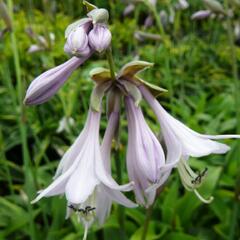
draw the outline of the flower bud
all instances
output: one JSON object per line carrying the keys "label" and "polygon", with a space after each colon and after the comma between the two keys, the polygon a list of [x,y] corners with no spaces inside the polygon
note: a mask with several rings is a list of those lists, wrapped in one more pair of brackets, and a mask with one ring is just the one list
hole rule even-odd
{"label": "flower bud", "polygon": [[90,49],[88,45],[88,37],[86,33],[82,27],[79,27],[77,28],[71,32],[67,38],[67,41],[64,47],[64,51],[69,54],[75,56],[79,57],[88,55],[90,51]]}
{"label": "flower bud", "polygon": [[212,12],[209,10],[201,10],[196,12],[191,16],[192,21],[193,20],[201,20],[207,18],[211,15]]}
{"label": "flower bud", "polygon": [[95,50],[99,52],[102,52],[108,48],[111,42],[111,33],[106,26],[100,24],[96,24],[92,30],[90,32],[88,36],[89,38],[89,43],[91,47]]}
{"label": "flower bud", "polygon": [[123,16],[127,16],[131,14],[134,10],[135,8],[134,4],[130,4],[126,6],[123,12]]}
{"label": "flower bud", "polygon": [[221,3],[215,0],[203,0],[203,1],[207,8],[209,8],[212,12],[217,13],[219,13],[226,14],[226,13]]}

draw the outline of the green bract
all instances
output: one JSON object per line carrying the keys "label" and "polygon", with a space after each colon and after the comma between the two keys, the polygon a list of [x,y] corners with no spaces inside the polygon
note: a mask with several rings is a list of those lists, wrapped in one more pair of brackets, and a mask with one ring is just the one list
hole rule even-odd
{"label": "green bract", "polygon": [[127,95],[131,95],[135,101],[135,103],[137,106],[140,102],[142,98],[141,94],[138,88],[138,86],[143,85],[146,87],[151,91],[154,96],[157,96],[164,92],[167,92],[167,90],[150,83],[137,76],[136,74],[148,68],[153,66],[153,64],[149,62],[143,61],[133,61],[128,63],[122,67],[118,74],[115,73],[116,78],[117,80],[116,81],[112,79],[111,75],[110,70],[105,68],[99,67],[94,69],[90,72],[90,76],[93,81],[100,85],[105,83],[107,82],[111,82],[121,89],[122,92]]}

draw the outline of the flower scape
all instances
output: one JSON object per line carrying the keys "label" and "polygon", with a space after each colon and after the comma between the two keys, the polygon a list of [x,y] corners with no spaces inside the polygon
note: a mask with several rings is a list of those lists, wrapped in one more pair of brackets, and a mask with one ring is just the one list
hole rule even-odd
{"label": "flower scape", "polygon": [[[109,16],[108,11],[97,7],[85,2],[89,11],[86,18],[81,19],[68,26],[65,32],[66,42],[63,50],[72,58],[60,65],[47,71],[32,81],[27,91],[24,103],[28,105],[34,105],[41,104],[49,100],[60,88],[74,71],[95,53],[101,53],[101,57],[105,53],[109,60],[110,69],[102,68],[94,68],[90,73],[91,78],[95,84],[89,103],[89,110],[85,125],[83,129],[75,141],[63,156],[59,164],[53,181],[48,187],[39,191],[37,196],[31,203],[35,203],[44,197],[65,195],[67,203],[66,210],[66,219],[75,213],[85,229],[84,240],[90,227],[96,219],[100,225],[104,223],[110,212],[112,201],[129,208],[134,208],[140,205],[147,208],[151,206],[157,197],[158,189],[163,186],[174,169],[178,171],[183,186],[189,191],[193,191],[202,202],[209,203],[214,199],[211,195],[207,200],[199,193],[198,189],[206,177],[208,172],[207,167],[200,172],[196,172],[189,166],[189,157],[197,158],[213,154],[224,154],[231,149],[228,145],[215,141],[230,138],[240,138],[240,135],[206,135],[195,132],[169,114],[156,99],[160,94],[167,91],[142,79],[137,74],[154,65],[145,61],[132,61],[123,66],[118,73],[114,73],[111,51],[111,33],[107,25]],[[122,109],[126,112],[128,127],[128,140],[126,161],[129,183],[120,186],[111,175],[111,153],[112,143],[117,137]],[[155,115],[161,129],[161,140],[156,136],[147,123],[140,105],[143,100],[147,103]],[[107,95],[107,111],[108,121],[102,141],[99,132],[101,116],[104,107],[101,100]],[[123,193],[133,191],[135,196],[135,201],[128,199]]]}

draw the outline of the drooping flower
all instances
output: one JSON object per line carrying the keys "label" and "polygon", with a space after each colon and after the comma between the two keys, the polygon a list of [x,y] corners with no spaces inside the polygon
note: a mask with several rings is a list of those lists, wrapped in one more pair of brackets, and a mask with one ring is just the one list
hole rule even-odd
{"label": "drooping flower", "polygon": [[128,133],[127,164],[129,178],[135,183],[134,188],[135,195],[138,203],[143,205],[148,206],[152,204],[155,198],[155,191],[151,191],[148,193],[145,192],[151,185],[157,183],[162,176],[161,169],[165,163],[165,158],[163,150],[157,138],[153,133],[145,121],[143,114],[140,107],[135,106],[133,99],[130,97],[126,97],[125,102],[128,124]]}
{"label": "drooping flower", "polygon": [[88,53],[90,54],[86,56],[81,58],[73,57],[66,62],[45,72],[32,81],[28,89],[27,90],[24,102],[27,105],[34,105],[41,104],[45,102],[51,98],[59,89],[65,82],[75,69],[79,67],[82,64],[89,58],[92,53]]}
{"label": "drooping flower", "polygon": [[212,13],[210,10],[202,10],[195,12],[191,17],[192,20],[201,20],[209,17]]}
{"label": "drooping flower", "polygon": [[96,218],[102,224],[109,213],[112,201],[114,201],[128,207],[136,207],[136,205],[125,197],[120,191],[130,191],[133,187],[133,183],[123,185],[119,185],[112,179],[110,169],[110,155],[111,143],[115,126],[118,119],[118,115],[112,114],[109,120],[108,127],[105,134],[102,146],[100,150],[99,137],[99,131],[100,117],[101,113],[90,110],[85,127],[73,144],[63,157],[59,165],[53,182],[45,189],[39,192],[39,194],[33,202],[34,203],[38,201],[43,197],[46,197],[65,194],[68,203],[67,218],[73,211],[78,214],[79,220],[84,224],[86,231]]}
{"label": "drooping flower", "polygon": [[166,163],[170,165],[177,167],[182,181],[184,186],[189,190],[194,191],[199,198],[204,202],[208,202],[212,200],[212,197],[209,201],[202,198],[196,189],[201,183],[207,172],[206,168],[203,172],[198,174],[194,173],[189,166],[187,161],[189,157],[201,157],[212,154],[223,154],[230,150],[229,146],[225,144],[214,141],[215,140],[231,138],[240,138],[240,135],[208,135],[200,134],[192,130],[176,119],[171,116],[160,104],[148,90],[142,84],[139,88],[143,96],[155,113],[160,124],[163,136],[167,149],[167,158]]}
{"label": "drooping flower", "polygon": [[123,12],[123,16],[127,16],[131,14],[134,10],[135,9],[135,5],[131,3],[132,4],[128,4],[125,8]]}

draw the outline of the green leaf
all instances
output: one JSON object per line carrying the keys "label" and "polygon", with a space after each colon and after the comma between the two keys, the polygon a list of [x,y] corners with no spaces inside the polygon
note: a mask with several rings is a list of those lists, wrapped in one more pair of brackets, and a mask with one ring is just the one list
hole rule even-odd
{"label": "green leaf", "polygon": [[162,217],[163,221],[169,223],[170,225],[172,221],[175,214],[176,205],[176,201],[178,198],[178,187],[179,189],[178,183],[176,180],[172,185],[172,186],[167,188],[164,192],[165,194],[165,198],[163,203],[162,204]]}
{"label": "green leaf", "polygon": [[194,236],[183,233],[171,233],[167,235],[164,239],[165,240],[199,240],[199,238],[195,237]]}

